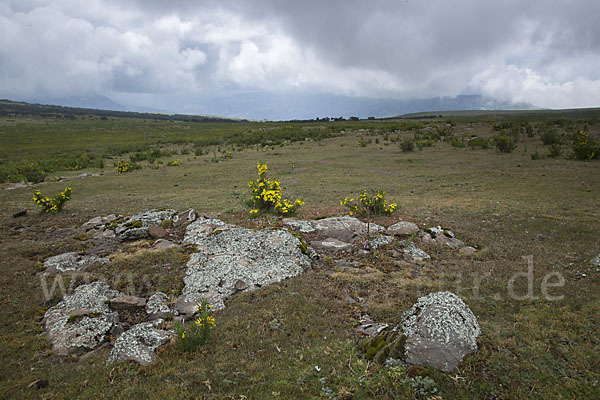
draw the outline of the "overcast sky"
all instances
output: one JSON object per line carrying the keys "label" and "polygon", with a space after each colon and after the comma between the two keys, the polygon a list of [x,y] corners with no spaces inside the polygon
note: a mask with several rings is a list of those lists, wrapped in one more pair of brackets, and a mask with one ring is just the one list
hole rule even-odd
{"label": "overcast sky", "polygon": [[527,102],[540,107],[561,108],[600,106],[600,0],[547,1],[539,0],[329,0],[221,0],[217,1],[155,0],[0,0],[0,97],[17,99],[102,94],[119,101],[159,107],[164,99],[186,99],[197,103],[223,95],[248,92],[291,92],[339,94],[364,97],[404,99],[465,94],[481,94],[516,102]]}

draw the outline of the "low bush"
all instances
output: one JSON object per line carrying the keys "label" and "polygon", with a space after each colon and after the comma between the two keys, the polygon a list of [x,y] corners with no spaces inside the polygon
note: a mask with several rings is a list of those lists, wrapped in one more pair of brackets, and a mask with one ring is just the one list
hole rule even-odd
{"label": "low bush", "polygon": [[494,137],[494,143],[497,148],[500,152],[509,153],[511,153],[516,147],[517,146],[514,139],[503,134],[501,134]]}
{"label": "low bush", "polygon": [[353,198],[348,199],[348,196],[339,203],[350,210],[350,215],[368,216],[391,215],[396,209],[398,204],[394,203],[387,204],[385,200],[385,192],[379,191],[376,195],[370,196],[366,190],[362,190],[357,201]]}
{"label": "low bush", "polygon": [[66,187],[63,192],[58,194],[52,198],[42,196],[41,192],[38,190],[34,191],[33,199],[36,203],[41,208],[42,212],[56,214],[63,210],[65,204],[71,197],[72,187]]}
{"label": "low bush", "polygon": [[293,215],[304,202],[299,199],[292,203],[288,199],[283,199],[282,195],[280,182],[275,179],[270,181],[267,177],[267,164],[258,163],[257,167],[258,171],[258,180],[248,182],[251,193],[251,197],[247,204],[251,207],[250,215],[257,215],[264,212],[273,211],[278,214],[285,215]]}

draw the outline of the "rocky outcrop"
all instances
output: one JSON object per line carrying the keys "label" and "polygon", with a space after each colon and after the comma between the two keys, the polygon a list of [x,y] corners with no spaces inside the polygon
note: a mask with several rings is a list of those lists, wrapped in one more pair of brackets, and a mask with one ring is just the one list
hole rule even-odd
{"label": "rocky outcrop", "polygon": [[453,372],[465,356],[477,351],[477,339],[481,333],[476,317],[460,298],[449,292],[437,292],[421,298],[407,311],[402,315],[401,320],[393,329],[378,336],[363,345],[368,359],[375,359],[390,365],[403,365],[408,364],[432,367],[447,372]]}
{"label": "rocky outcrop", "polygon": [[110,310],[107,303],[111,298],[121,296],[120,292],[113,290],[104,282],[95,282],[77,287],[73,293],[65,298],[46,312],[43,321],[52,350],[59,355],[82,354],[95,348],[105,341],[109,332],[118,322],[118,314]]}
{"label": "rocky outcrop", "polygon": [[115,221],[116,223],[114,230],[117,237],[122,240],[129,240],[149,238],[150,236],[148,229],[151,226],[160,226],[166,219],[171,221],[179,214],[174,210],[169,209],[165,210],[152,210],[140,213]]}
{"label": "rocky outcrop", "polygon": [[105,263],[109,261],[107,258],[102,258],[95,255],[81,255],[76,252],[69,252],[47,258],[43,263],[46,268],[45,272],[50,273],[58,273],[70,271],[81,271],[85,269],[96,262]]}
{"label": "rocky outcrop", "polygon": [[450,247],[452,249],[458,249],[465,245],[461,240],[457,239],[452,231],[446,230],[439,226],[429,228],[424,231],[421,236],[421,240],[426,243],[433,243]]}
{"label": "rocky outcrop", "polygon": [[174,333],[168,331],[156,328],[160,320],[153,322],[146,322],[135,325],[130,329],[119,336],[115,342],[106,363],[108,365],[116,362],[129,360],[137,362],[143,366],[149,365],[156,360],[155,349],[168,341]]}
{"label": "rocky outcrop", "polygon": [[215,310],[224,308],[223,300],[237,291],[235,285],[238,280],[242,280],[249,290],[299,275],[311,266],[311,262],[306,245],[297,237],[288,231],[267,229],[257,231],[233,226],[216,219],[201,219],[188,226],[184,240],[184,244],[193,244],[199,252],[192,254],[188,262],[183,293],[178,302],[178,309],[192,310],[201,297],[206,297]]}

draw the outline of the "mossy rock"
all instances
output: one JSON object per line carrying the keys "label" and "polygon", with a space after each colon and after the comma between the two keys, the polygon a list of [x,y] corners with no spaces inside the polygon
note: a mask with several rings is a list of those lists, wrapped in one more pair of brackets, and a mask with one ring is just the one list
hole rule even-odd
{"label": "mossy rock", "polygon": [[304,255],[308,255],[308,248],[306,243],[304,239],[301,234],[293,230],[287,229],[288,232],[293,235],[297,238],[299,239],[300,243],[298,246],[301,251]]}
{"label": "mossy rock", "polygon": [[174,222],[170,219],[164,219],[166,220],[162,220],[160,226],[166,229],[167,229],[172,227],[173,223]]}
{"label": "mossy rock", "polygon": [[365,354],[365,358],[368,360],[373,360],[382,364],[389,358],[403,360],[405,357],[405,346],[406,338],[401,331],[391,331],[386,333],[383,333],[362,343],[362,347]]}

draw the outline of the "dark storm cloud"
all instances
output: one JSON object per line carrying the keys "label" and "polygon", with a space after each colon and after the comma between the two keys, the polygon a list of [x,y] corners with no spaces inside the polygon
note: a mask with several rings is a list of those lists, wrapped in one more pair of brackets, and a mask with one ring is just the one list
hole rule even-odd
{"label": "dark storm cloud", "polygon": [[209,98],[224,90],[285,92],[291,90],[364,96],[404,98],[479,93],[549,107],[597,106],[600,101],[600,1],[478,1],[474,0],[324,1],[238,0],[216,1],[98,0],[81,1],[5,0],[0,2],[0,95],[4,97],[48,92],[55,94],[106,93],[116,96],[186,95]]}

